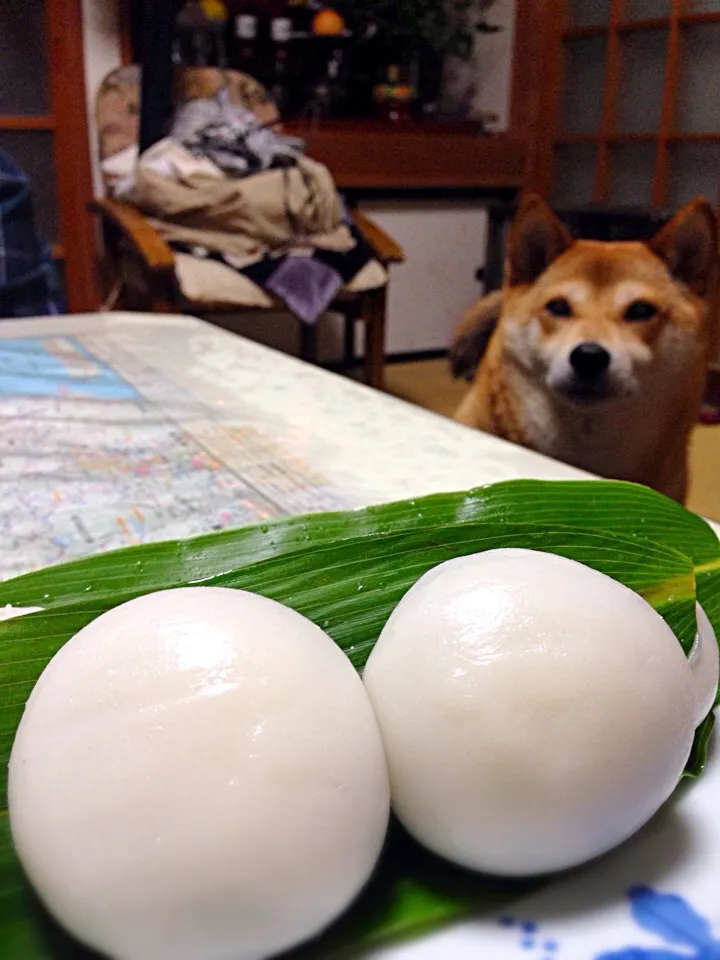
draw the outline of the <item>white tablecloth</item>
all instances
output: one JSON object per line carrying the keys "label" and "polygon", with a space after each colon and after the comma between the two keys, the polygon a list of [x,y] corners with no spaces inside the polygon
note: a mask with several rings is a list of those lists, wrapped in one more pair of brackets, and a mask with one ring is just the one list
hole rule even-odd
{"label": "white tablecloth", "polygon": [[1,322],[0,331],[0,577],[130,543],[183,537],[279,515],[350,507],[470,487],[512,477],[577,477],[578,471],[258,345],[190,317],[116,313]]}

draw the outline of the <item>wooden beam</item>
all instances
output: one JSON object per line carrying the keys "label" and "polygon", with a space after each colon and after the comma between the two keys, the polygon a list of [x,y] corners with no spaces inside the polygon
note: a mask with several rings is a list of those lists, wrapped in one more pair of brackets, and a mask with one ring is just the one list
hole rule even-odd
{"label": "wooden beam", "polygon": [[685,25],[702,24],[709,24],[720,23],[720,11],[705,11],[707,12],[688,13],[680,16],[681,23]]}
{"label": "wooden beam", "polygon": [[534,0],[517,0],[516,4],[512,64],[512,74],[510,120],[510,134],[515,138],[527,140],[526,181],[533,182],[537,177],[539,138],[543,136],[545,118],[543,114],[543,93],[547,78],[545,73],[547,22],[547,11]]}
{"label": "wooden beam", "polygon": [[55,126],[55,122],[53,116],[17,115],[0,115],[0,130],[53,130]]}
{"label": "wooden beam", "polygon": [[669,33],[658,145],[652,192],[652,204],[657,207],[664,207],[668,202],[671,153],[670,139],[675,132],[675,121],[677,98],[677,90],[680,78],[681,48],[682,41],[681,30],[681,23],[683,8],[683,0],[672,0],[670,29]]}
{"label": "wooden beam", "polygon": [[672,143],[716,143],[720,142],[720,132],[713,133],[709,132],[700,132],[696,133],[669,133],[668,140]]}
{"label": "wooden beam", "polygon": [[96,270],[97,237],[87,206],[92,197],[93,189],[86,104],[85,65],[83,42],[83,22],[81,0],[48,0],[46,6],[49,58],[48,68],[53,119],[57,185],[62,243],[66,251],[65,266],[68,305],[71,312],[84,312],[96,309],[100,301]]}
{"label": "wooden beam", "polygon": [[528,76],[522,47],[516,41],[514,61],[513,102],[522,95],[533,97],[534,112],[524,125],[523,134],[529,141],[529,153],[526,169],[525,186],[548,197],[552,190],[555,142],[559,133],[564,61],[562,34],[567,22],[567,0],[547,0],[542,4],[532,0],[518,0],[518,12],[527,8],[528,32],[533,32],[538,49],[534,72]]}

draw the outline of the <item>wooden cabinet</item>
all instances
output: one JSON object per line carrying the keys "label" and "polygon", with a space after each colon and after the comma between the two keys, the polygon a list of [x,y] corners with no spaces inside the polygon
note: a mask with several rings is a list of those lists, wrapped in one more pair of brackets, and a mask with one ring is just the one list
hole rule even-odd
{"label": "wooden cabinet", "polygon": [[315,128],[308,128],[300,124],[288,124],[286,129],[306,139],[308,153],[329,167],[340,188],[391,191],[436,189],[489,190],[520,188],[524,180],[527,146],[525,141],[511,135],[484,135],[469,125],[452,125],[405,123],[395,124],[337,120],[324,122]]}

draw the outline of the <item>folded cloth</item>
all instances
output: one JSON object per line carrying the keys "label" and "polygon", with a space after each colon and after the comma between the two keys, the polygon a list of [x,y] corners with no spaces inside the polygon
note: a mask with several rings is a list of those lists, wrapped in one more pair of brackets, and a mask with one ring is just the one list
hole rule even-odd
{"label": "folded cloth", "polygon": [[292,313],[305,323],[314,324],[330,305],[342,288],[348,285],[374,257],[373,251],[354,225],[348,223],[345,227],[351,242],[350,248],[340,249],[331,245],[296,248],[281,252],[268,253],[256,260],[243,260],[223,252],[194,244],[172,241],[170,246],[179,252],[215,260],[233,268],[285,304]]}
{"label": "folded cloth", "polygon": [[180,151],[191,157],[175,140],[165,148],[175,164],[172,177],[158,171],[158,158],[141,158],[135,172],[135,183],[127,198],[140,210],[159,221],[158,225],[169,241],[193,242],[186,232],[187,228],[213,235],[196,241],[234,254],[246,255],[260,247],[275,249],[318,235],[332,234],[342,226],[343,208],[327,167],[301,156],[293,168],[269,170],[244,179],[218,178],[184,164],[178,167]]}
{"label": "folded cloth", "polygon": [[139,157],[138,145],[134,144],[101,162],[101,170],[106,187],[112,196],[122,200],[130,198],[137,182],[136,172],[139,163],[144,171],[148,171],[166,179],[190,185],[197,179],[207,178],[217,180],[226,180],[225,174],[209,159],[196,156],[175,139],[168,137],[154,144]]}
{"label": "folded cloth", "polygon": [[282,134],[258,121],[254,113],[242,105],[231,103],[227,89],[223,87],[211,98],[194,99],[180,106],[175,115],[170,135],[179,141],[197,156],[206,157],[231,177],[242,177],[278,166],[292,166],[302,152],[304,145],[302,140]]}
{"label": "folded cloth", "polygon": [[55,267],[50,246],[36,234],[29,178],[6,154],[0,151],[0,317],[27,317],[43,315],[56,315],[65,311],[64,299]]}

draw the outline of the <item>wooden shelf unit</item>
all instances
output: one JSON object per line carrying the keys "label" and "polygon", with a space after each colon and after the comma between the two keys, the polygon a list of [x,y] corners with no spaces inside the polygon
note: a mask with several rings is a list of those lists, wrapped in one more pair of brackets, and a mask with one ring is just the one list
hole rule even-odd
{"label": "wooden shelf unit", "polygon": [[[313,127],[299,121],[288,121],[285,128],[307,140],[309,154],[329,166],[341,188],[358,190],[395,192],[435,190],[498,191],[516,191],[524,185],[537,160],[537,137],[545,32],[544,5],[536,0],[516,0],[514,32],[514,59],[511,82],[510,130],[505,134],[483,136],[473,124],[415,123],[328,119]],[[118,0],[118,22],[124,64],[133,61],[132,29],[135,4],[132,0]]]}

